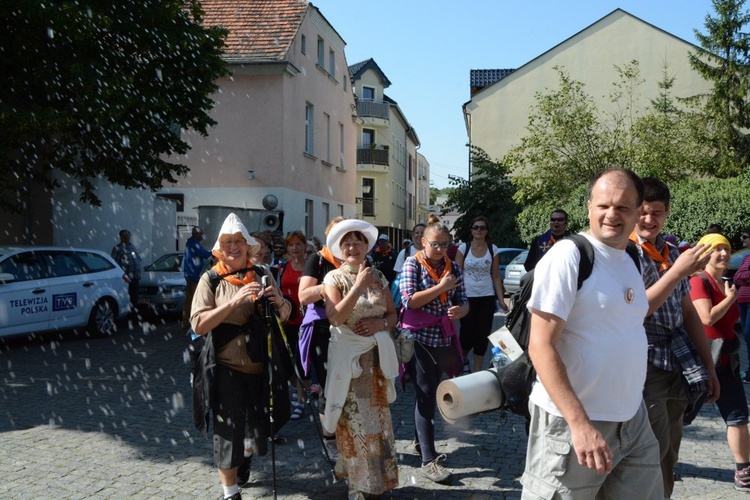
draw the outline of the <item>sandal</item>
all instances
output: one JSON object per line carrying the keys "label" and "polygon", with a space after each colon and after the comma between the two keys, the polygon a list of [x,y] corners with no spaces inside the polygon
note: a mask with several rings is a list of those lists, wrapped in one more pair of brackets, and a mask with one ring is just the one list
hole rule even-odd
{"label": "sandal", "polygon": [[304,415],[304,409],[305,407],[303,403],[296,402],[292,402],[293,411],[290,416],[290,420],[301,420]]}

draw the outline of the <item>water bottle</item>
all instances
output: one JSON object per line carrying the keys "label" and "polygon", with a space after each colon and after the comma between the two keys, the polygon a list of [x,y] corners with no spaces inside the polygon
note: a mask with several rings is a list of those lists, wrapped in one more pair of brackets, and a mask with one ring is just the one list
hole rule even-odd
{"label": "water bottle", "polygon": [[510,358],[503,352],[501,348],[496,346],[492,350],[492,364],[495,369],[500,369],[499,368],[508,364],[511,362]]}

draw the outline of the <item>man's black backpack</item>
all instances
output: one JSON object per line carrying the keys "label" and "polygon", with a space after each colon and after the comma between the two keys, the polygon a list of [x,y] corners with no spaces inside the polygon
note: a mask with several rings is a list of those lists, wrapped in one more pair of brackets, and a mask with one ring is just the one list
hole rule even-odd
{"label": "man's black backpack", "polygon": [[[506,319],[506,326],[524,351],[521,356],[509,364],[500,368],[497,372],[497,377],[501,387],[503,395],[500,409],[509,411],[530,418],[528,406],[528,400],[532,386],[536,378],[536,373],[528,354],[531,313],[526,307],[531,294],[534,278],[534,268],[521,278],[520,289],[512,298],[513,307]],[[576,289],[580,289],[584,282],[592,273],[594,261],[594,248],[585,236],[579,234],[566,238],[573,241],[579,250],[580,256],[579,270]],[[634,243],[629,242],[626,250],[640,272],[640,259],[638,249]]]}

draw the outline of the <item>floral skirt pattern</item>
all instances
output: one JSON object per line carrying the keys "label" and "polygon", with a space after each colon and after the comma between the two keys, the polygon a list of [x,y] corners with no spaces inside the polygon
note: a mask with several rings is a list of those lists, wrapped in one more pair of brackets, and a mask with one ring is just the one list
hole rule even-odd
{"label": "floral skirt pattern", "polygon": [[397,456],[391,414],[387,400],[385,378],[379,366],[376,348],[360,356],[359,360],[363,371],[358,378],[352,379],[336,433],[336,438],[339,456],[335,469],[337,477],[347,479],[349,490],[369,494],[379,495],[398,486]]}

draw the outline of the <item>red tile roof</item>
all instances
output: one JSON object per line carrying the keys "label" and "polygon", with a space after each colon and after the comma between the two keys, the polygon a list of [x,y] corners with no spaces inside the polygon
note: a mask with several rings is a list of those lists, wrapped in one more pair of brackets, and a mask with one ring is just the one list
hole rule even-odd
{"label": "red tile roof", "polygon": [[226,41],[225,58],[229,61],[279,61],[284,60],[291,44],[299,29],[309,4],[306,0],[203,0],[201,4],[205,12],[203,23],[208,26],[221,26],[229,31]]}

